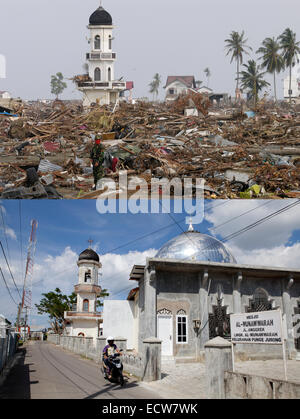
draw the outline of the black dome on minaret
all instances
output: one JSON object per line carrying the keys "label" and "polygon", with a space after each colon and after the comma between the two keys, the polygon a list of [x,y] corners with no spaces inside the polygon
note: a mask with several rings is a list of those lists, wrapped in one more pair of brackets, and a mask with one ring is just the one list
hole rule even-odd
{"label": "black dome on minaret", "polygon": [[89,248],[85,250],[79,255],[79,261],[82,260],[92,260],[98,262],[99,262],[99,257],[97,253],[93,250],[90,248]]}
{"label": "black dome on minaret", "polygon": [[112,26],[112,19],[111,15],[101,6],[90,16],[89,23],[92,26]]}

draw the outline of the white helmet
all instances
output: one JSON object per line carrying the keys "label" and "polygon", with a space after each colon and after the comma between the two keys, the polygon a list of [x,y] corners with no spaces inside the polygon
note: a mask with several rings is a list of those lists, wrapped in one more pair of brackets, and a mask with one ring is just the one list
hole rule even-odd
{"label": "white helmet", "polygon": [[107,339],[107,342],[112,341],[114,341],[114,338],[111,336],[110,335]]}

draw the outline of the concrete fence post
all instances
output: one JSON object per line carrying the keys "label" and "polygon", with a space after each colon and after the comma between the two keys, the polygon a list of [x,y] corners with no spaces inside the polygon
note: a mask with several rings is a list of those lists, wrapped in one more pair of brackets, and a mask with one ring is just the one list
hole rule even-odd
{"label": "concrete fence post", "polygon": [[127,339],[122,337],[116,337],[114,342],[119,350],[122,349],[124,351],[128,350],[127,349]]}
{"label": "concrete fence post", "polygon": [[100,337],[96,339],[96,361],[99,363],[103,362],[102,361],[102,356],[103,350],[107,343],[106,341],[106,337]]}
{"label": "concrete fence post", "polygon": [[143,357],[142,355],[143,363],[143,371],[142,380],[148,382],[159,380],[161,379],[161,345],[162,341],[159,339],[154,337],[150,337],[143,341]]}
{"label": "concrete fence post", "polygon": [[225,399],[225,379],[224,375],[225,371],[233,371],[232,348],[231,342],[227,341],[221,337],[217,337],[205,343],[205,355],[206,377],[207,382],[208,398],[213,399]]}

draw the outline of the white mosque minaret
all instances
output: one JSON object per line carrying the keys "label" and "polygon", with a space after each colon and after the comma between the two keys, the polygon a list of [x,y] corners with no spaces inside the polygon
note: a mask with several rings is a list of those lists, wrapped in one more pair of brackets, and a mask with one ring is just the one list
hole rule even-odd
{"label": "white mosque minaret", "polygon": [[102,317],[101,313],[97,312],[97,297],[99,297],[101,293],[101,288],[98,283],[98,271],[101,267],[99,256],[95,251],[89,248],[80,253],[77,263],[78,269],[78,283],[75,285],[74,290],[77,295],[77,303],[74,311],[65,312],[64,316],[67,326],[67,334],[74,336],[92,337],[96,338],[99,337],[100,331],[100,325],[102,322]]}
{"label": "white mosque minaret", "polygon": [[116,104],[120,96],[120,92],[126,89],[126,81],[115,80],[115,70],[116,54],[113,50],[113,31],[114,27],[111,15],[102,7],[102,1],[100,1],[100,5],[96,11],[90,16],[88,28],[90,32],[89,40],[90,48],[90,52],[86,55],[88,74],[85,78],[76,78],[77,89],[83,93],[83,104],[85,108],[95,103],[102,105]]}

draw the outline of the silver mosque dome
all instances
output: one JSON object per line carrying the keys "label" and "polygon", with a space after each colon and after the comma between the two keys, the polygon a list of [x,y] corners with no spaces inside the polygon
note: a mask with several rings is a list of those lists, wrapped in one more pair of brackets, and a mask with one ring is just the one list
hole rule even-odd
{"label": "silver mosque dome", "polygon": [[227,248],[220,241],[213,237],[195,231],[191,225],[188,231],[175,237],[166,243],[158,252],[155,257],[163,259],[175,259],[191,261],[204,261],[224,263],[230,263],[237,264],[236,260]]}

